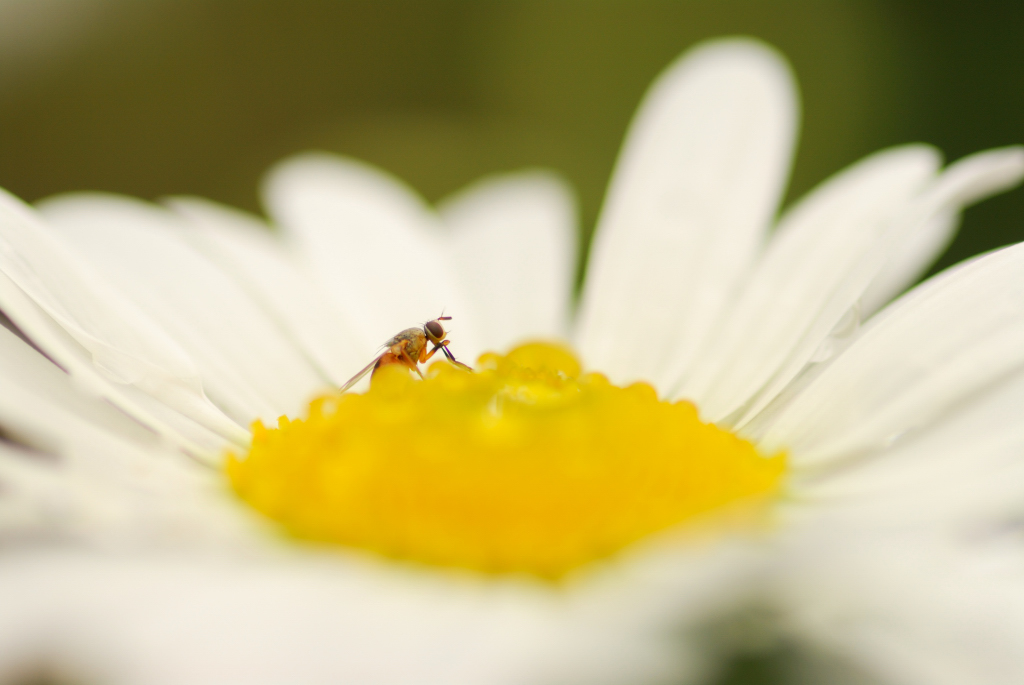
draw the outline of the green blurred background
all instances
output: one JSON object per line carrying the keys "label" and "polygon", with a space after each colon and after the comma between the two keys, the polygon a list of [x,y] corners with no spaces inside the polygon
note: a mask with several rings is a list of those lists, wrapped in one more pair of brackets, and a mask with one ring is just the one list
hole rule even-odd
{"label": "green blurred background", "polygon": [[[258,209],[257,180],[272,162],[301,149],[326,149],[361,157],[397,173],[433,201],[484,173],[539,165],[561,170],[578,189],[584,235],[589,236],[625,126],[648,83],[671,59],[699,39],[724,34],[756,35],[778,46],[791,59],[803,91],[804,123],[789,199],[868,152],[895,143],[921,140],[936,144],[952,159],[985,147],[1024,141],[1024,3],[903,0],[885,2],[594,0],[388,0],[363,2],[220,0],[0,0],[0,185],[29,200],[66,190],[102,189],[151,198],[174,193],[195,193],[253,210]],[[1018,191],[969,211],[963,233],[943,263],[1024,238],[1024,192]]]}
{"label": "green blurred background", "polygon": [[[804,122],[789,200],[868,152],[897,143],[922,140],[938,145],[951,160],[986,147],[1024,142],[1024,3],[931,1],[597,0],[383,0],[358,2],[229,0],[0,0],[0,184],[29,201],[66,190],[101,189],[149,198],[190,192],[258,211],[258,182],[265,168],[283,156],[305,149],[326,149],[364,158],[397,173],[433,201],[483,174],[529,166],[547,166],[562,172],[578,190],[584,236],[589,236],[625,128],[648,83],[670,60],[698,40],[722,34],[749,34],[765,39],[789,55],[803,92]],[[940,266],[1024,237],[1024,191],[1017,190],[968,211],[962,233]],[[722,683],[791,682],[801,661],[782,647],[735,660]]]}

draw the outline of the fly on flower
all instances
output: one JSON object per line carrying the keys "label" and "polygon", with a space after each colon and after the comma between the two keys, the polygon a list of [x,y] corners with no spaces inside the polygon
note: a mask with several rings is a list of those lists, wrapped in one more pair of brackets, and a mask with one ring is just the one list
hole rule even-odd
{"label": "fly on flower", "polygon": [[[414,371],[423,379],[422,373],[417,365],[426,362],[440,349],[451,363],[466,370],[473,370],[469,366],[458,361],[448,349],[449,340],[445,339],[445,330],[440,322],[451,320],[452,316],[442,316],[427,322],[420,328],[413,327],[403,330],[386,342],[384,351],[380,354],[341,387],[341,393],[348,391],[369,372],[375,372],[386,365],[401,364]],[[433,348],[428,351],[426,346],[432,342]]]}

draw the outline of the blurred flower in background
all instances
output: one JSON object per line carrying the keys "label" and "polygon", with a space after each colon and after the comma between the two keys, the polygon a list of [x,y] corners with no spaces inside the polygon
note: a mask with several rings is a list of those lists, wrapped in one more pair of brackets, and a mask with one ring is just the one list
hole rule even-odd
{"label": "blurred flower in background", "polygon": [[[442,202],[439,217],[398,181],[364,164],[325,155],[300,156],[277,166],[265,184],[266,207],[284,235],[273,236],[257,219],[195,197],[174,199],[167,210],[110,195],[71,195],[43,201],[40,214],[5,197],[2,305],[24,334],[72,375],[70,379],[13,336],[4,336],[3,428],[18,446],[3,445],[4,676],[74,682],[289,682],[649,682],[1008,682],[1021,675],[1019,553],[1015,531],[1020,446],[1021,250],[1013,247],[944,274],[859,326],[922,273],[953,236],[962,207],[1019,181],[1021,150],[1011,147],[969,157],[940,172],[936,150],[920,144],[884,150],[834,177],[786,212],[763,250],[788,174],[798,115],[787,67],[756,42],[707,45],[661,78],[635,121],[605,203],[575,325],[570,323],[575,217],[566,184],[539,171],[489,178]],[[280,543],[224,495],[217,476],[183,458],[213,459],[227,443],[246,444],[248,420],[295,414],[313,388],[342,382],[385,336],[454,302],[460,312],[453,343],[467,355],[529,336],[572,337],[586,364],[620,382],[651,381],[663,397],[695,399],[703,416],[791,459],[770,536],[711,527],[701,537],[664,535],[576,573],[564,585],[457,575]],[[229,200],[247,173],[240,168],[284,145],[324,147],[387,162],[435,197],[480,171],[543,163],[563,169],[582,187],[584,226],[597,211],[591,194],[611,162],[599,143],[616,115],[583,106],[613,77],[631,83],[637,44],[656,52],[673,42],[675,5],[602,6],[514,4],[487,12],[456,3],[347,8],[323,23],[323,7],[231,9],[243,46],[305,45],[300,64],[329,53],[339,74],[363,53],[391,60],[333,92],[311,67],[305,85],[282,51],[247,71],[227,34],[213,29],[224,10],[205,4],[136,6],[103,3],[102,23],[35,20],[54,41],[54,66],[92,33],[114,43],[93,75],[71,60],[9,84],[20,137],[7,139],[1,179],[31,200],[61,183],[154,195],[187,190]],[[817,155],[853,156],[885,134],[869,103],[892,101],[900,75],[869,68],[878,42],[834,39],[855,27],[878,40],[880,8],[821,10],[794,3],[772,11],[736,4],[680,13],[700,26],[793,36],[815,23],[819,50],[850,58],[815,66],[863,78],[838,80],[833,133]],[[531,69],[487,62],[501,42],[480,38],[484,26],[535,60]],[[234,133],[206,163],[190,160],[189,133]],[[221,54],[166,48],[176,22],[211,33],[190,39]],[[48,149],[96,147],[79,162],[45,166]],[[575,44],[581,22],[591,38],[623,45],[613,55]],[[351,54],[329,52],[344,43],[337,18],[353,19]],[[259,117],[236,116],[254,96],[266,105]],[[150,57],[126,60],[118,35]],[[47,93],[45,82],[54,69],[71,79]],[[135,69],[127,96],[109,87]],[[104,397],[151,430],[144,430],[95,396]],[[329,113],[344,90],[361,96]],[[820,177],[811,161],[795,184]],[[24,116],[45,103],[50,119]],[[890,35],[892,55],[906,47]]]}

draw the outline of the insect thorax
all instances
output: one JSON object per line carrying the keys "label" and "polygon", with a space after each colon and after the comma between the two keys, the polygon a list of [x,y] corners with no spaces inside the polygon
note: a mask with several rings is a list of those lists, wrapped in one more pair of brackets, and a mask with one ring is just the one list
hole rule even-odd
{"label": "insect thorax", "polygon": [[409,328],[400,332],[387,342],[386,346],[390,348],[407,340],[405,348],[410,357],[416,359],[426,343],[426,337],[421,328]]}

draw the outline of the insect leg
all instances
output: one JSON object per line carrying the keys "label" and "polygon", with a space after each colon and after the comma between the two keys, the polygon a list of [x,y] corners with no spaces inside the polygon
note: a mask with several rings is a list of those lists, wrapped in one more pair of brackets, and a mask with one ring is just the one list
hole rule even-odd
{"label": "insect leg", "polygon": [[441,348],[444,354],[451,363],[459,367],[469,371],[473,371],[471,367],[457,360],[452,353],[448,350],[447,345]]}
{"label": "insect leg", "polygon": [[398,356],[401,358],[403,362],[418,374],[422,380],[424,377],[417,364],[410,356],[405,348],[404,344]]}
{"label": "insect leg", "polygon": [[424,362],[428,360],[436,353],[439,348],[445,351],[446,356],[451,355],[447,351],[447,346],[450,341],[446,339],[437,344],[428,352],[424,354],[422,361]]}

